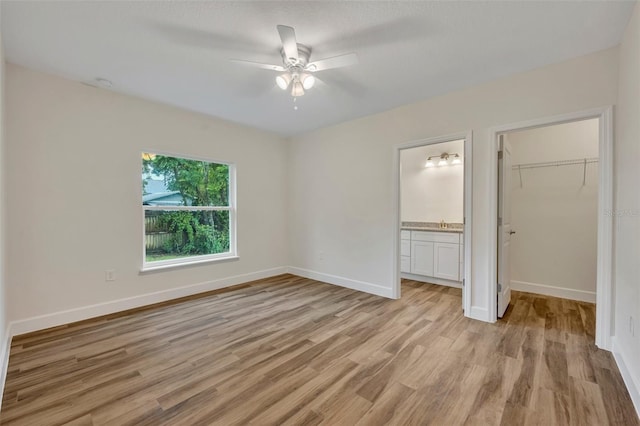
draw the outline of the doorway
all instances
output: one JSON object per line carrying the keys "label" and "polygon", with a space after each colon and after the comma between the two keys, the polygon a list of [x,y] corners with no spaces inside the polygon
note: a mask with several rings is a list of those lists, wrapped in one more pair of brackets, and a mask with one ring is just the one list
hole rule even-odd
{"label": "doorway", "polygon": [[[594,110],[504,126],[492,130],[491,134],[496,154],[490,171],[495,185],[490,198],[496,220],[493,227],[496,237],[493,251],[495,269],[490,288],[496,303],[489,306],[493,311],[494,319],[500,317],[508,302],[510,287],[525,285],[524,291],[539,290],[556,292],[555,296],[582,300],[594,291],[596,306],[596,346],[610,350],[611,302],[612,298],[611,271],[612,224],[610,212],[612,207],[612,108]],[[593,256],[596,264],[593,291],[582,288],[573,288],[551,289],[531,283],[511,280],[508,268],[511,264],[509,249],[513,242],[510,237],[518,238],[518,229],[512,227],[509,194],[508,188],[526,185],[526,176],[522,167],[529,167],[529,184],[533,185],[533,168],[554,167],[555,176],[539,175],[536,179],[574,179],[579,186],[572,195],[564,194],[564,199],[552,202],[562,202],[564,207],[577,209],[589,205],[597,209],[592,216],[581,214],[574,217],[575,221],[589,224],[597,229],[597,241]],[[583,150],[579,159],[560,158],[555,162],[539,157],[540,161],[533,161],[529,164],[510,164],[509,145],[509,136],[529,131],[549,129],[553,126],[587,123],[589,119],[596,127],[597,147],[592,148],[592,155]],[[540,151],[529,155],[543,156],[544,152]],[[580,247],[583,252],[589,252],[585,247]],[[561,149],[561,145],[556,145],[556,150]],[[572,261],[568,254],[565,260]],[[521,215],[526,218],[528,212]],[[523,232],[528,232],[525,225]]]}
{"label": "doorway", "polygon": [[[401,298],[401,279],[403,275],[409,278],[419,281],[462,288],[462,308],[468,316],[470,304],[471,224],[472,200],[471,175],[472,157],[471,146],[472,134],[471,132],[428,139],[397,145],[394,151],[394,276],[393,298]],[[408,189],[402,190],[402,170],[401,161],[403,157],[412,157],[415,169],[413,186],[419,184],[419,179],[431,178],[431,187],[448,186],[451,191],[459,184],[457,195],[451,194],[452,199],[459,199],[456,207],[449,204],[446,190],[431,194],[420,202],[408,203],[402,197],[404,191],[406,196]],[[403,219],[402,214],[403,206],[408,216]],[[414,155],[407,156],[411,150]],[[462,176],[455,174],[462,172]]]}

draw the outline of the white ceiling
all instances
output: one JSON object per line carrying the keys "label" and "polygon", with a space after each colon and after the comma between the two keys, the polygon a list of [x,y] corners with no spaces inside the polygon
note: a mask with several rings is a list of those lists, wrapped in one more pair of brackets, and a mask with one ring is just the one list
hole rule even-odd
{"label": "white ceiling", "polygon": [[[100,76],[113,81],[113,90],[151,99],[285,135],[296,134],[389,109],[468,86],[611,47],[618,43],[635,3],[627,1],[520,1],[426,2],[382,1],[357,2],[299,1],[277,2],[258,1],[248,2],[30,1],[2,1],[2,33],[7,61],[87,83]],[[326,84],[315,87],[297,101],[299,109],[294,111],[292,97],[275,86],[273,71],[250,68],[228,61],[233,58],[280,64],[278,23],[295,27],[299,43],[312,46],[312,61],[353,51],[359,55],[359,65],[317,73]]]}

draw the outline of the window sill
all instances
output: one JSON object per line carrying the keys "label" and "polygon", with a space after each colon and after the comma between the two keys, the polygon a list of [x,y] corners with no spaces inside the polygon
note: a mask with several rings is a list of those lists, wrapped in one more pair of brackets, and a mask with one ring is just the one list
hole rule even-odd
{"label": "window sill", "polygon": [[231,255],[225,257],[202,259],[197,259],[175,263],[156,265],[145,265],[141,268],[140,273],[154,272],[159,271],[170,269],[175,269],[204,264],[222,262],[239,260],[239,256],[235,255]]}

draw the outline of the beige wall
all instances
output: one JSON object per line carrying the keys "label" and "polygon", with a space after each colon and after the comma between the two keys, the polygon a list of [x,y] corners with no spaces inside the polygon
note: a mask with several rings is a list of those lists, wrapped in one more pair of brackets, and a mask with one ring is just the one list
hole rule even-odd
{"label": "beige wall", "polygon": [[614,217],[615,240],[614,244],[615,314],[615,333],[614,351],[621,354],[635,383],[635,405],[640,412],[640,216],[640,32],[640,7],[637,3],[634,12],[626,30],[620,48],[618,103],[616,111],[616,137],[614,153],[615,174]]}
{"label": "beige wall", "polygon": [[[586,178],[583,186],[584,165],[574,165],[512,171],[511,206],[511,226],[516,233],[511,237],[511,277],[513,289],[595,302],[596,296],[598,184],[598,164],[587,164],[586,169]],[[513,165],[522,164],[598,157],[599,137],[599,122],[595,119],[509,133],[506,137],[511,145]],[[522,187],[519,183],[522,175]]]}
{"label": "beige wall", "polygon": [[438,144],[425,146],[402,150],[400,154],[401,172],[401,221],[428,222],[439,222],[443,220],[448,223],[462,223],[464,215],[463,207],[464,183],[464,173],[462,164],[425,168],[426,159],[430,156],[440,156],[443,152],[452,153],[458,153],[463,160],[464,141],[454,141]]}
{"label": "beige wall", "polygon": [[[6,181],[5,177],[6,171],[5,150],[6,152],[5,123],[4,117],[5,105],[5,67],[3,43],[0,36],[0,359],[5,359],[5,355],[9,349],[7,340],[8,338],[8,330],[6,288],[7,277],[6,270],[6,225],[5,227],[6,217],[5,209],[6,203]],[[4,384],[6,369],[6,365],[4,363],[0,369],[0,383]]]}
{"label": "beige wall", "polygon": [[403,107],[317,131],[294,138],[291,145],[289,191],[291,254],[293,265],[303,270],[313,271],[336,280],[348,280],[356,286],[374,286],[382,293],[390,294],[393,283],[394,247],[393,148],[395,144],[473,130],[473,201],[472,316],[488,318],[488,305],[496,300],[488,297],[488,284],[490,273],[489,250],[491,238],[488,229],[490,207],[487,198],[490,184],[487,165],[492,155],[488,138],[489,129],[493,126],[616,104],[618,50],[614,48]]}
{"label": "beige wall", "polygon": [[[10,183],[7,193],[7,244],[9,314],[11,320],[19,320],[271,269],[287,265],[286,184],[286,141],[279,137],[201,115],[88,86],[12,65],[7,66],[7,178]],[[237,163],[238,243],[239,260],[179,268],[153,273],[140,274],[142,261],[141,156],[143,150],[174,153]],[[116,282],[105,282],[106,269],[116,270]]]}

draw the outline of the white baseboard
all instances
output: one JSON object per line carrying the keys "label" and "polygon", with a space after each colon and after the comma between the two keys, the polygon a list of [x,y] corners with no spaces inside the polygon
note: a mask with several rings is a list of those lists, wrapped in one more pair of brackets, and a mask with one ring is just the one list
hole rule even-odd
{"label": "white baseboard", "polygon": [[472,319],[478,320],[480,321],[492,323],[496,322],[495,318],[489,319],[489,312],[487,308],[475,306],[471,306],[469,313],[466,316]]}
{"label": "white baseboard", "polygon": [[637,359],[633,358],[626,353],[621,345],[617,344],[615,336],[612,339],[613,355],[618,367],[638,415],[640,418],[640,377],[636,376],[639,374],[637,370],[635,372],[630,370],[629,366],[637,365]]}
{"label": "white baseboard", "polygon": [[279,267],[246,274],[238,275],[177,288],[86,306],[11,322],[9,326],[9,338],[18,335],[45,329],[136,308],[219,289],[252,281],[271,277],[289,272],[293,274],[385,297],[392,298],[392,289],[378,285],[294,267]]}
{"label": "white baseboard", "polygon": [[434,277],[430,277],[408,273],[401,273],[401,278],[404,278],[416,281],[446,286],[457,288],[462,288],[462,283],[457,281],[442,279]]}
{"label": "white baseboard", "polygon": [[596,303],[596,292],[577,290],[568,288],[558,287],[541,284],[511,280],[511,288],[514,290],[546,295],[556,297],[593,303]]}
{"label": "white baseboard", "polygon": [[279,267],[210,281],[131,297],[97,304],[10,322],[10,336],[14,336],[105,315],[184,297],[265,278],[287,273],[287,267]]}
{"label": "white baseboard", "polygon": [[0,397],[0,410],[2,406],[2,402],[4,394],[4,390],[8,368],[9,359],[12,336],[11,334],[10,325],[8,325],[5,331],[5,337],[1,343],[0,356]]}
{"label": "white baseboard", "polygon": [[344,287],[388,298],[393,298],[392,288],[342,277],[318,272],[296,267],[289,267],[288,272],[295,275]]}

